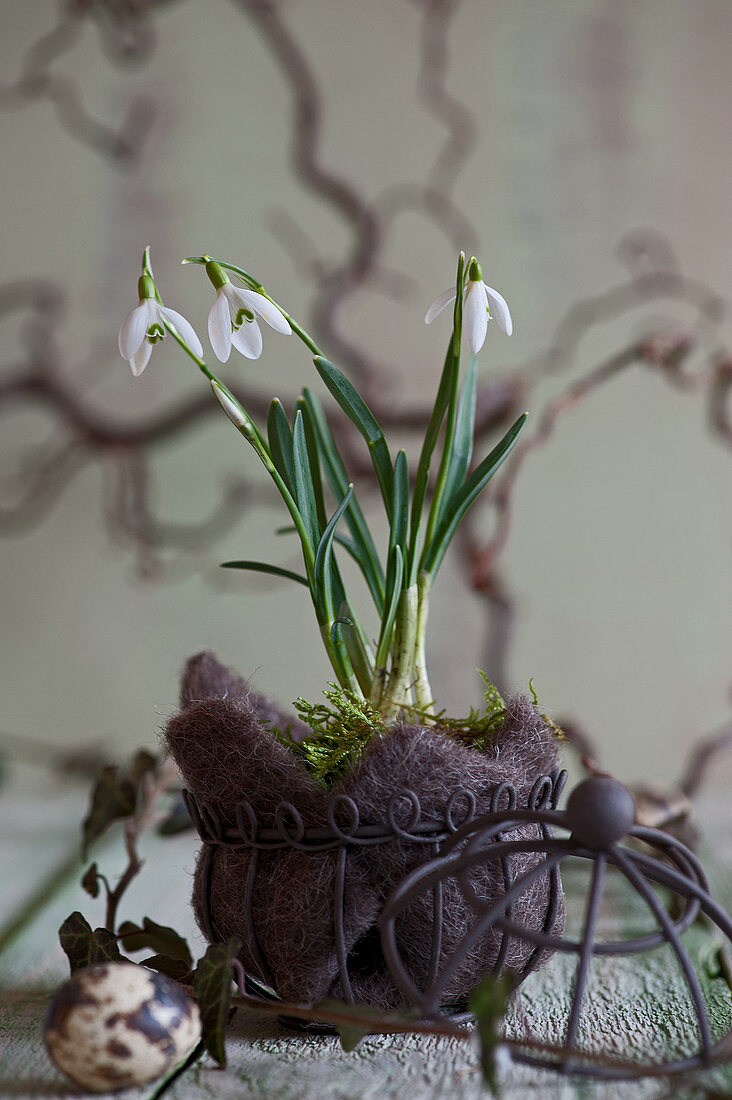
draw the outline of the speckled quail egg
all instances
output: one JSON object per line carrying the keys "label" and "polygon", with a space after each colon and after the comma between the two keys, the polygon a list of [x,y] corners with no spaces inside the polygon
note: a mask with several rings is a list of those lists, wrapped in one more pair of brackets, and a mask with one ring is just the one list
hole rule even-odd
{"label": "speckled quail egg", "polygon": [[95,1092],[107,1092],[149,1083],[177,1065],[191,1050],[200,1037],[201,1029],[198,1007],[172,979],[132,962],[110,962],[95,965],[77,972],[60,988],[49,1004],[44,1025],[44,1037],[51,1058],[60,1069],[77,1084]]}

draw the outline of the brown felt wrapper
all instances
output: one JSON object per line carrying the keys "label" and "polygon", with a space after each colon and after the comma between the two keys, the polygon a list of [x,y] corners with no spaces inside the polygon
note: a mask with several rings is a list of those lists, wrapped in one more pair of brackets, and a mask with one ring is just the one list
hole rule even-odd
{"label": "brown felt wrapper", "polygon": [[[308,732],[305,725],[253,691],[207,652],[188,661],[182,683],[180,712],[168,723],[165,739],[195,800],[211,808],[224,826],[235,824],[235,806],[246,799],[253,807],[260,828],[274,827],[276,806],[285,800],[298,808],[305,826],[326,825],[326,794],[295,757],[274,738],[269,726],[288,727],[298,740]],[[210,869],[210,914],[215,940],[241,939],[240,959],[246,971],[271,982],[283,998],[313,1003],[327,996],[343,998],[334,940],[333,909],[336,853],[312,853],[289,849],[259,853],[252,899],[253,926],[269,972],[263,974],[245,919],[245,891],[252,850],[216,847]],[[337,785],[333,792],[350,796],[358,804],[361,823],[382,823],[389,797],[408,787],[419,797],[423,817],[444,818],[446,804],[455,790],[471,791],[476,801],[476,814],[489,813],[495,788],[506,780],[515,787],[519,807],[525,807],[534,781],[557,765],[556,739],[529,701],[520,696],[508,701],[506,720],[486,752],[468,748],[435,729],[402,725],[372,741],[355,767]],[[357,1000],[389,1009],[404,1006],[404,995],[397,989],[382,955],[376,924],[384,902],[404,877],[432,856],[431,846],[390,840],[367,848],[347,848],[344,912],[344,932],[352,991]],[[397,920],[396,937],[401,959],[419,987],[426,982],[431,946],[432,896],[421,895]],[[501,934],[488,930],[464,958],[445,991],[445,1003],[460,1003],[496,961]],[[441,964],[460,946],[475,919],[455,879],[443,884],[443,923]],[[513,905],[512,920],[531,930],[543,929],[549,895],[549,876],[541,875]],[[470,883],[482,899],[498,897],[504,888],[501,863],[491,863],[471,871]],[[207,852],[203,848],[195,874],[193,902],[197,920],[206,933],[205,890]],[[519,970],[531,952],[531,945],[512,937],[506,961],[509,970]],[[513,878],[536,866],[542,855],[519,853],[510,856]],[[528,823],[506,839],[539,837],[539,827]],[[563,931],[564,910],[561,904],[551,933]]]}

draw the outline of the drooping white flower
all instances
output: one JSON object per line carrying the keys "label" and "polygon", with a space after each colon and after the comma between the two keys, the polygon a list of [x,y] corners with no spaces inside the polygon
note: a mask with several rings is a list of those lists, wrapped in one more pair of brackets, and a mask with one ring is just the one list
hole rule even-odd
{"label": "drooping white flower", "polygon": [[208,322],[209,338],[215,354],[221,362],[227,362],[233,345],[241,354],[250,359],[257,359],[262,353],[262,337],[255,315],[262,317],[270,327],[283,334],[291,334],[291,327],[279,309],[264,295],[246,288],[237,287],[232,284],[219,264],[211,261],[206,265],[207,272],[216,290],[216,299],[209,313]]}
{"label": "drooping white flower", "polygon": [[[483,282],[480,264],[474,259],[471,264],[465,285],[463,315],[463,331],[470,351],[475,355],[482,347],[486,337],[488,320],[495,319],[499,327],[509,337],[513,330],[512,320],[507,303],[500,293]],[[456,287],[451,287],[438,296],[429,308],[425,316],[425,323],[430,324],[456,297]]]}
{"label": "drooping white flower", "polygon": [[129,361],[133,374],[138,377],[146,367],[151,355],[153,345],[165,338],[168,333],[166,325],[171,326],[200,359],[204,353],[200,340],[191,325],[182,315],[158,302],[156,298],[153,280],[147,275],[142,275],[138,283],[140,298],[138,305],[127,315],[120,328],[118,341],[120,352],[123,358]]}

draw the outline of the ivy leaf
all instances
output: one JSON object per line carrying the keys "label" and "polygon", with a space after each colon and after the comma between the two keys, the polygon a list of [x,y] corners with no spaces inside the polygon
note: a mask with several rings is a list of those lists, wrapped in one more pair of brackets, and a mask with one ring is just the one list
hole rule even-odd
{"label": "ivy leaf", "polygon": [[240,940],[232,939],[226,944],[211,944],[198,964],[193,976],[193,985],[199,1005],[202,1025],[202,1039],[207,1050],[223,1068],[226,1064],[224,1037],[225,1027],[228,1021],[233,973],[232,959],[236,957],[240,944]]}
{"label": "ivy leaf", "polygon": [[134,813],[136,802],[136,790],[134,784],[127,777],[120,777],[118,766],[108,766],[101,770],[92,792],[89,810],[82,826],[83,841],[82,846],[82,858],[86,859],[90,845],[101,836],[114,821],[129,816]]}
{"label": "ivy leaf", "polygon": [[100,882],[98,872],[97,863],[93,862],[88,869],[81,880],[81,884],[84,890],[93,898],[99,897],[100,889]]}
{"label": "ivy leaf", "polygon": [[192,969],[193,961],[191,953],[186,940],[170,927],[157,924],[146,916],[141,927],[129,921],[124,922],[119,926],[118,934],[126,951],[134,952],[146,948],[151,949],[158,954],[186,963],[188,970]]}
{"label": "ivy leaf", "polygon": [[76,911],[65,920],[59,930],[59,939],[61,946],[69,960],[71,973],[100,962],[122,960],[115,934],[105,928],[98,928],[93,930],[81,913]]}
{"label": "ivy leaf", "polygon": [[475,1015],[481,1050],[481,1064],[485,1082],[493,1092],[497,1094],[496,1066],[495,1061],[496,1051],[503,1041],[500,1025],[505,1014],[509,997],[512,991],[512,985],[508,977],[497,981],[489,975],[472,992],[469,1003],[470,1011]]}
{"label": "ivy leaf", "polygon": [[141,965],[157,971],[164,974],[178,982],[190,985],[192,977],[192,966],[181,959],[160,953],[142,960]]}
{"label": "ivy leaf", "polygon": [[369,1031],[355,1026],[344,1024],[338,1024],[337,1029],[343,1051],[349,1053],[355,1050],[364,1037],[369,1034]]}

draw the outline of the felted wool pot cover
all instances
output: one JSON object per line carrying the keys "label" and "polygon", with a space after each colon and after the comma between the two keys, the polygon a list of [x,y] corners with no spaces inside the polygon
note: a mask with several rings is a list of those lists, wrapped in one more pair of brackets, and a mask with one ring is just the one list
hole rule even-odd
{"label": "felted wool pot cover", "polygon": [[[315,1003],[329,996],[393,1009],[405,1005],[381,951],[377,919],[388,897],[405,876],[433,856],[452,819],[489,814],[512,787],[518,808],[526,807],[539,780],[557,768],[557,739],[529,701],[520,695],[508,701],[505,720],[483,752],[465,746],[433,726],[399,725],[372,739],[357,764],[327,793],[270,730],[273,725],[299,739],[309,733],[308,727],[250,689],[208,651],[189,659],[182,680],[180,712],[166,725],[166,740],[206,826],[207,840],[200,853],[194,881],[193,906],[200,927],[210,940],[241,939],[240,961],[247,972],[271,985],[283,999]],[[418,987],[458,949],[474,918],[458,882],[448,879],[441,885],[439,954],[435,959],[432,933],[435,901],[431,895],[420,897],[400,919],[396,937],[399,952]],[[445,990],[445,1005],[459,1005],[496,962],[502,934],[490,928],[462,961]],[[549,875],[540,875],[513,904],[511,919],[529,929],[561,934],[565,922],[562,896],[548,925]],[[505,886],[500,868],[490,864],[472,871],[470,887],[488,903],[499,897]],[[356,805],[362,843],[334,837],[332,825],[343,817],[332,808]],[[532,947],[513,937],[503,964],[508,971],[520,971]],[[541,862],[542,854],[511,855],[513,878]],[[512,830],[508,839],[539,837],[538,826],[531,824]],[[295,843],[248,843],[261,837],[292,836]],[[301,821],[294,827],[282,803],[295,807]],[[426,828],[427,838],[411,839]]]}

